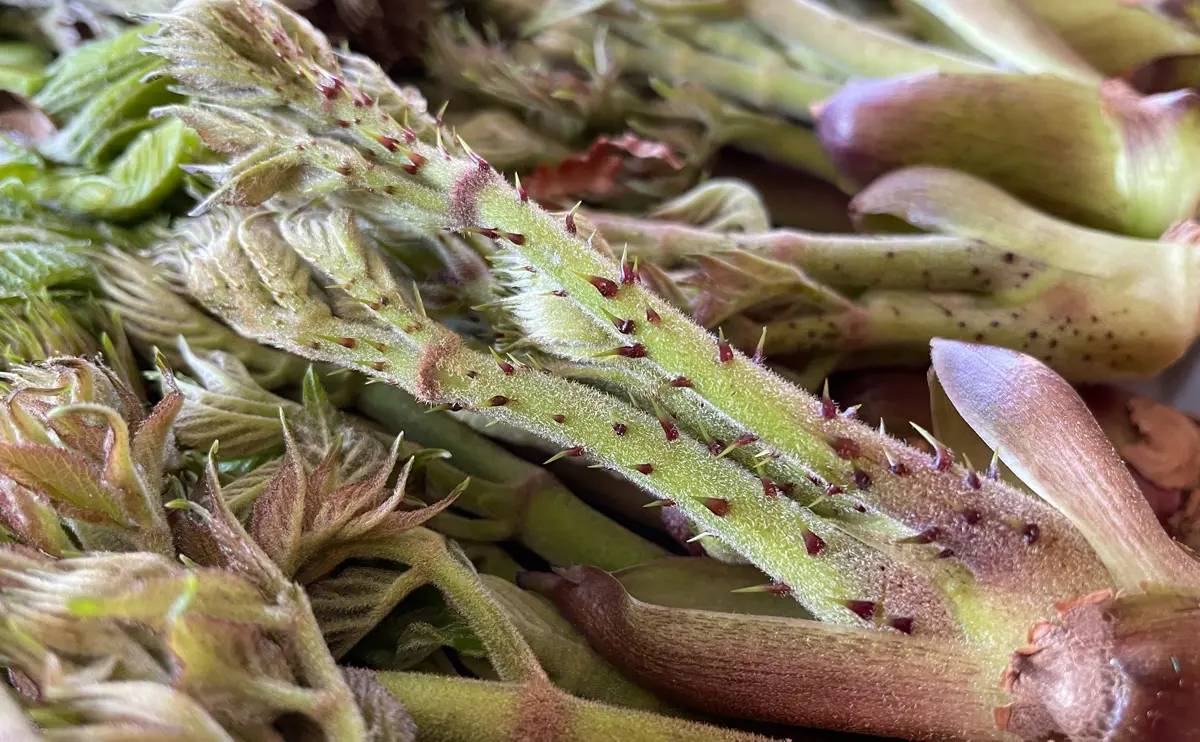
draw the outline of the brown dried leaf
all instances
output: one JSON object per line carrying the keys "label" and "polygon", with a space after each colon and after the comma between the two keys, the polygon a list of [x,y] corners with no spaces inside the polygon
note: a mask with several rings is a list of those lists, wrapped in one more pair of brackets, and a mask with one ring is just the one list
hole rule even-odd
{"label": "brown dried leaf", "polygon": [[39,108],[28,101],[13,95],[0,91],[0,134],[30,149],[35,149],[39,143],[55,134],[57,130],[51,119]]}
{"label": "brown dried leaf", "polygon": [[1121,451],[1123,457],[1141,474],[1162,489],[1191,489],[1200,485],[1200,429],[1192,419],[1175,409],[1143,397],[1132,397],[1128,402],[1130,419],[1143,440],[1124,446]]}
{"label": "brown dried leaf", "polygon": [[521,181],[529,196],[545,204],[568,206],[576,200],[602,200],[629,191],[631,182],[651,180],[666,175],[672,175],[683,169],[686,163],[680,159],[663,143],[642,139],[629,132],[617,138],[601,136],[595,140],[586,152],[569,157],[554,165],[543,164]]}
{"label": "brown dried leaf", "polygon": [[372,671],[359,668],[342,668],[342,674],[347,685],[353,694],[367,727],[366,742],[412,742],[416,740],[417,728],[404,707],[395,696],[387,690]]}

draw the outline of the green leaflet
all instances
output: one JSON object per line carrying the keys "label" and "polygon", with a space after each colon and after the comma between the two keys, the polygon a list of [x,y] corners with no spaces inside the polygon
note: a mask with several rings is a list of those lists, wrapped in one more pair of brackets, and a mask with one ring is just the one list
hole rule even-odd
{"label": "green leaflet", "polygon": [[71,239],[53,231],[29,224],[0,224],[0,300],[33,296],[44,288],[78,280],[88,275],[90,268],[81,250],[88,244],[86,240]]}
{"label": "green leaflet", "polygon": [[62,121],[80,110],[102,89],[121,79],[147,62],[140,50],[143,45],[142,36],[153,32],[157,26],[138,26],[116,36],[86,44],[56,60],[46,71],[50,78],[34,98],[34,103],[56,120]]}
{"label": "green leaflet", "polygon": [[46,80],[45,68],[50,59],[45,51],[35,45],[22,42],[0,42],[0,90],[9,92],[22,97],[29,97],[35,94]]}
{"label": "green leaflet", "polygon": [[185,174],[180,166],[192,160],[201,145],[195,133],[180,122],[171,120],[139,134],[125,151],[101,174],[86,173],[53,175],[28,184],[38,201],[52,204],[58,209],[96,218],[118,221],[125,221],[147,215],[180,185]]}
{"label": "green leaflet", "polygon": [[102,89],[55,135],[40,145],[39,152],[48,159],[60,163],[100,168],[103,162],[129,143],[132,138],[155,123],[148,115],[152,108],[179,100],[181,97],[168,91],[170,81],[164,78],[148,81],[143,79],[162,64],[156,59],[144,56],[141,65],[135,67],[122,78]]}

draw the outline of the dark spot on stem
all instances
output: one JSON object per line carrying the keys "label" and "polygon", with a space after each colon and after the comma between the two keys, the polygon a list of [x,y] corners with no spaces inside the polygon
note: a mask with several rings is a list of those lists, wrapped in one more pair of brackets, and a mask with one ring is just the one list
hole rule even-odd
{"label": "dark spot on stem", "polygon": [[863,620],[872,620],[875,614],[876,608],[876,603],[872,601],[860,600],[848,600],[844,603],[848,609]]}
{"label": "dark spot on stem", "polygon": [[825,548],[825,542],[818,536],[810,530],[805,529],[803,535],[806,551],[810,556],[814,556],[820,553]]}
{"label": "dark spot on stem", "polygon": [[913,619],[908,617],[897,617],[889,620],[889,626],[894,629],[902,633],[911,635],[913,632]]}
{"label": "dark spot on stem", "polygon": [[850,460],[859,456],[862,451],[858,443],[852,439],[845,437],[835,437],[830,444],[836,454],[841,458],[846,460]]}
{"label": "dark spot on stem", "polygon": [[704,500],[704,506],[714,515],[718,517],[725,517],[730,511],[730,504],[726,499],[710,497]]}

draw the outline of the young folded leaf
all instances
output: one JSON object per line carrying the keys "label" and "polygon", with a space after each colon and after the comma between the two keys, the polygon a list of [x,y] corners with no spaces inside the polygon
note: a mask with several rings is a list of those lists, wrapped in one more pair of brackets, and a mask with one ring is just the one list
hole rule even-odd
{"label": "young folded leaf", "polygon": [[816,128],[827,151],[840,170],[860,187],[891,170],[913,165],[934,165],[957,169],[983,178],[1038,207],[1088,226],[1155,239],[1173,223],[1190,217],[1200,201],[1200,170],[1193,164],[1200,159],[1200,112],[1195,94],[1187,91],[1140,97],[1119,81],[1095,87],[1046,75],[963,75],[923,73],[883,80],[848,83],[822,105]]}
{"label": "young folded leaf", "polygon": [[183,398],[169,383],[164,397],[147,416],[138,398],[112,370],[98,363],[76,358],[58,358],[41,364],[17,367],[2,376],[8,404],[0,414],[0,489],[0,520],[25,544],[62,557],[75,551],[74,542],[85,550],[143,551],[172,554],[173,543],[161,502],[168,485],[167,475],[180,464],[170,429]]}
{"label": "young folded leaf", "polygon": [[[1010,350],[937,339],[933,344],[933,364],[944,390],[968,423],[1000,457],[1016,475],[1072,521],[1106,565],[1121,590],[1133,592],[1156,584],[1200,590],[1200,564],[1172,541],[1159,524],[1125,466],[1077,393],[1060,377],[1035,360]],[[1070,428],[1069,436],[1058,432]]]}
{"label": "young folded leaf", "polygon": [[305,719],[333,742],[365,740],[368,726],[345,679],[320,640],[304,593],[286,582],[268,591],[232,571],[186,568],[164,556],[146,553],[100,554],[57,561],[6,548],[0,554],[5,583],[0,589],[0,662],[27,677],[30,696],[21,698],[29,713],[53,737],[74,731],[82,739],[169,737],[188,740],[272,739],[275,720],[291,713]]}

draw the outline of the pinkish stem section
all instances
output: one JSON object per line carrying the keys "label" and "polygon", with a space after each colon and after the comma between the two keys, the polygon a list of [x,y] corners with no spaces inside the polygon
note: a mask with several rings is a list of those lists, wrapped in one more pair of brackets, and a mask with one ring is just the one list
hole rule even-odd
{"label": "pinkish stem section", "polygon": [[[577,567],[557,574],[527,575],[522,584],[545,593],[588,640],[594,649],[625,673],[670,702],[718,715],[911,739],[979,741],[1013,739],[996,729],[993,709],[1008,700],[997,683],[995,659],[975,654],[953,642],[924,640],[906,636],[900,631],[847,628],[811,621],[658,607],[632,599],[616,579],[596,568]],[[898,617],[881,616],[885,623]]]}
{"label": "pinkish stem section", "polygon": [[1200,611],[1194,594],[1142,594],[1114,598],[1111,592],[1102,592],[1061,606],[1057,622],[1041,622],[1030,631],[1031,646],[1016,652],[1005,675],[1005,686],[1017,699],[1012,705],[998,709],[995,718],[1002,727],[1030,742],[1048,739],[1192,742],[1200,740],[1200,644]]}

